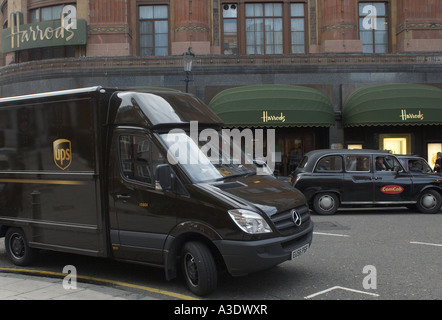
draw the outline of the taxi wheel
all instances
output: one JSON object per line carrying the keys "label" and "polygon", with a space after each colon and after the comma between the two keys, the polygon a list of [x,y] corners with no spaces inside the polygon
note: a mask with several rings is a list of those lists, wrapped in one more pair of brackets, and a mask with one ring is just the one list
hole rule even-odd
{"label": "taxi wheel", "polygon": [[315,212],[321,215],[331,215],[335,214],[338,209],[339,205],[339,200],[336,194],[332,193],[321,193],[323,194],[318,194],[314,199],[313,203],[313,207]]}
{"label": "taxi wheel", "polygon": [[424,213],[432,214],[437,213],[441,210],[442,202],[442,197],[437,191],[433,190],[425,190],[419,197],[416,205],[419,212]]}

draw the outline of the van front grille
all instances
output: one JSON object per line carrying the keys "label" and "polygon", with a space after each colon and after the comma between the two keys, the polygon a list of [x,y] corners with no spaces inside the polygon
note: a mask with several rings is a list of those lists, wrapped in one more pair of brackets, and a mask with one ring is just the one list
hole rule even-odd
{"label": "van front grille", "polygon": [[[287,234],[291,234],[299,232],[307,228],[310,223],[310,213],[308,205],[303,205],[286,211],[280,212],[275,214],[270,217],[275,226],[280,233],[285,235]],[[295,210],[301,218],[301,225],[297,226],[294,221],[293,216],[292,210]]]}

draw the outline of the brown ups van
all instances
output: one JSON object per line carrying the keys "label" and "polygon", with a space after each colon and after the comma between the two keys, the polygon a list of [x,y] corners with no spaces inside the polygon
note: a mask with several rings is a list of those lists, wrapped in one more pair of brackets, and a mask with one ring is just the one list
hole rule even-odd
{"label": "brown ups van", "polygon": [[[194,96],[175,91],[162,91],[140,92],[93,87],[0,99],[0,236],[5,238],[6,253],[13,263],[23,266],[30,263],[37,249],[53,250],[109,258],[164,268],[166,279],[173,279],[181,269],[189,289],[197,295],[205,295],[216,289],[218,270],[225,269],[234,277],[265,269],[294,258],[305,252],[311,243],[313,227],[305,197],[290,185],[269,175],[257,175],[255,164],[236,165],[229,161],[219,164],[208,161],[186,162],[174,152],[168,153],[174,144],[189,146],[187,158],[202,157],[201,147],[211,143],[192,140],[189,133],[192,122],[197,122],[199,130],[210,128],[220,130],[222,126],[221,120]],[[218,145],[220,157],[230,156]]]}

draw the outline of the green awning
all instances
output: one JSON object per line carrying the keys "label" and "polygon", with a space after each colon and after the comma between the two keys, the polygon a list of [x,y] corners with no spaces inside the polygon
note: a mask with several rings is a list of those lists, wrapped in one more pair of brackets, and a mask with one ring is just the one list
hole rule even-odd
{"label": "green awning", "polygon": [[284,85],[258,85],[254,86],[247,86],[228,89],[221,92],[213,98],[208,106],[222,119],[226,126],[233,127],[327,127],[335,126],[335,117],[332,105],[327,97],[317,90],[307,87]]}
{"label": "green awning", "polygon": [[391,84],[389,85],[380,85],[367,87],[354,92],[347,100],[343,109],[343,122],[345,127],[366,126],[405,125],[442,125],[442,90],[432,86],[411,84]]}

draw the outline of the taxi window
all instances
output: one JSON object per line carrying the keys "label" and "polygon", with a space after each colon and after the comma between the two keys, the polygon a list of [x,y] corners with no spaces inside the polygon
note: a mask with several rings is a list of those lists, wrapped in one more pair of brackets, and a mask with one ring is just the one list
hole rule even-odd
{"label": "taxi window", "polygon": [[347,155],[345,159],[345,167],[347,172],[370,172],[370,158],[369,156],[361,155]]}
{"label": "taxi window", "polygon": [[400,170],[402,169],[402,167],[397,159],[391,156],[377,156],[376,159],[375,165],[375,169],[377,172],[386,171],[390,172]]}
{"label": "taxi window", "polygon": [[327,173],[325,172],[330,172],[334,173],[343,171],[342,164],[342,160],[340,156],[326,156],[319,161],[316,167],[316,172],[322,172]]}
{"label": "taxi window", "polygon": [[431,169],[426,161],[422,159],[409,159],[408,161],[408,165],[409,171],[416,172],[427,173],[431,173],[432,171],[432,169]]}
{"label": "taxi window", "polygon": [[298,166],[299,169],[301,169],[305,167],[308,161],[308,157],[306,156],[304,156],[302,160]]}

